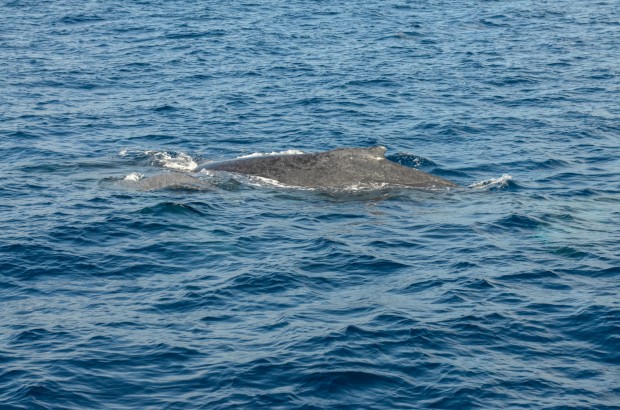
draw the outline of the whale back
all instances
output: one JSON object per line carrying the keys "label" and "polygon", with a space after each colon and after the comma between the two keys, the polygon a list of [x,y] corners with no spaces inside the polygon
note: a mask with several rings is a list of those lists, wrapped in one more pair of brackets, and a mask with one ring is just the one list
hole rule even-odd
{"label": "whale back", "polygon": [[340,148],[329,151],[322,153],[316,155],[323,155],[331,157],[341,157],[345,159],[353,157],[363,159],[373,159],[377,160],[381,159],[385,159],[386,148],[383,146],[373,146],[375,147],[363,148]]}
{"label": "whale back", "polygon": [[228,161],[207,164],[199,169],[215,171],[223,171],[267,178],[287,185],[311,188],[344,188],[362,185],[388,184],[422,188],[432,188],[456,186],[453,182],[389,161],[385,157],[386,148],[381,146],[366,148],[341,148],[320,153],[308,154],[278,155],[244,158]]}

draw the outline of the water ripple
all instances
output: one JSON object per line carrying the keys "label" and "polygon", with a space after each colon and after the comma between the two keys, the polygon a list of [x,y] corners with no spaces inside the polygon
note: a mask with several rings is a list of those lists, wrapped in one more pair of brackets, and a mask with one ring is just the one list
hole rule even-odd
{"label": "water ripple", "polygon": [[[0,4],[0,137],[0,407],[21,409],[248,408],[617,408],[620,401],[619,365],[620,171],[617,50],[620,15],[614,2],[429,2],[362,1],[354,3],[302,2],[247,2],[234,6],[215,2],[60,2],[7,1]],[[454,180],[461,187],[445,192],[385,188],[354,191],[305,191],[263,184],[237,176],[218,177],[195,171],[201,163],[264,153],[309,152],[374,145],[387,146],[389,160]]]}

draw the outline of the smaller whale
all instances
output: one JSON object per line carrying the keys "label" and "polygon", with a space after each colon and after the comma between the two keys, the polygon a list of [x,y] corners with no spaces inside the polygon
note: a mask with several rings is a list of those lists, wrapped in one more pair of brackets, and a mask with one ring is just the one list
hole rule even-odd
{"label": "smaller whale", "polygon": [[135,179],[133,178],[125,178],[124,180],[118,181],[118,184],[136,189],[142,191],[151,191],[164,189],[169,190],[194,191],[201,191],[213,189],[214,185],[208,181],[178,172],[172,172],[151,176],[151,177]]}
{"label": "smaller whale", "polygon": [[425,189],[435,189],[457,187],[458,185],[448,180],[408,167],[403,166],[385,158],[386,148],[381,145],[368,148],[341,148],[319,153],[277,155],[243,158],[220,162],[207,163],[198,167],[195,171],[223,171],[233,173],[266,178],[288,186],[318,189],[339,189],[357,186],[382,186],[386,185]]}

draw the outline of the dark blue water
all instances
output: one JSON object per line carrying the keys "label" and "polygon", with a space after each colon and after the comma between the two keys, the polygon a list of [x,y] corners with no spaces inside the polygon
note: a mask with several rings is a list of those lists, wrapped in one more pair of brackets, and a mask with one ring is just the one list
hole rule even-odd
{"label": "dark blue water", "polygon": [[[46,1],[1,1],[0,16],[0,407],[25,409],[432,408],[620,408],[620,7],[618,1],[402,1],[314,2]],[[143,191],[135,181],[175,170],[189,175],[197,163],[252,154],[295,150],[315,152],[343,146],[362,147],[387,145],[389,158],[460,183],[464,187],[447,192],[381,188],[330,193],[296,190],[233,177],[205,187]]]}

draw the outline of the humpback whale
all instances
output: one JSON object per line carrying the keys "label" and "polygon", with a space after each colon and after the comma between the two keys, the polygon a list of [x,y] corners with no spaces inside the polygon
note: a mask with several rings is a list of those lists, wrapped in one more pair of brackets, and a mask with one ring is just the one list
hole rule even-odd
{"label": "humpback whale", "polygon": [[335,189],[361,185],[363,186],[388,185],[428,189],[456,187],[457,184],[442,178],[412,168],[406,167],[385,158],[386,148],[381,145],[368,148],[341,148],[319,153],[275,155],[241,158],[227,161],[206,163],[198,167],[195,171],[221,171],[265,178],[290,186],[318,189]]}

